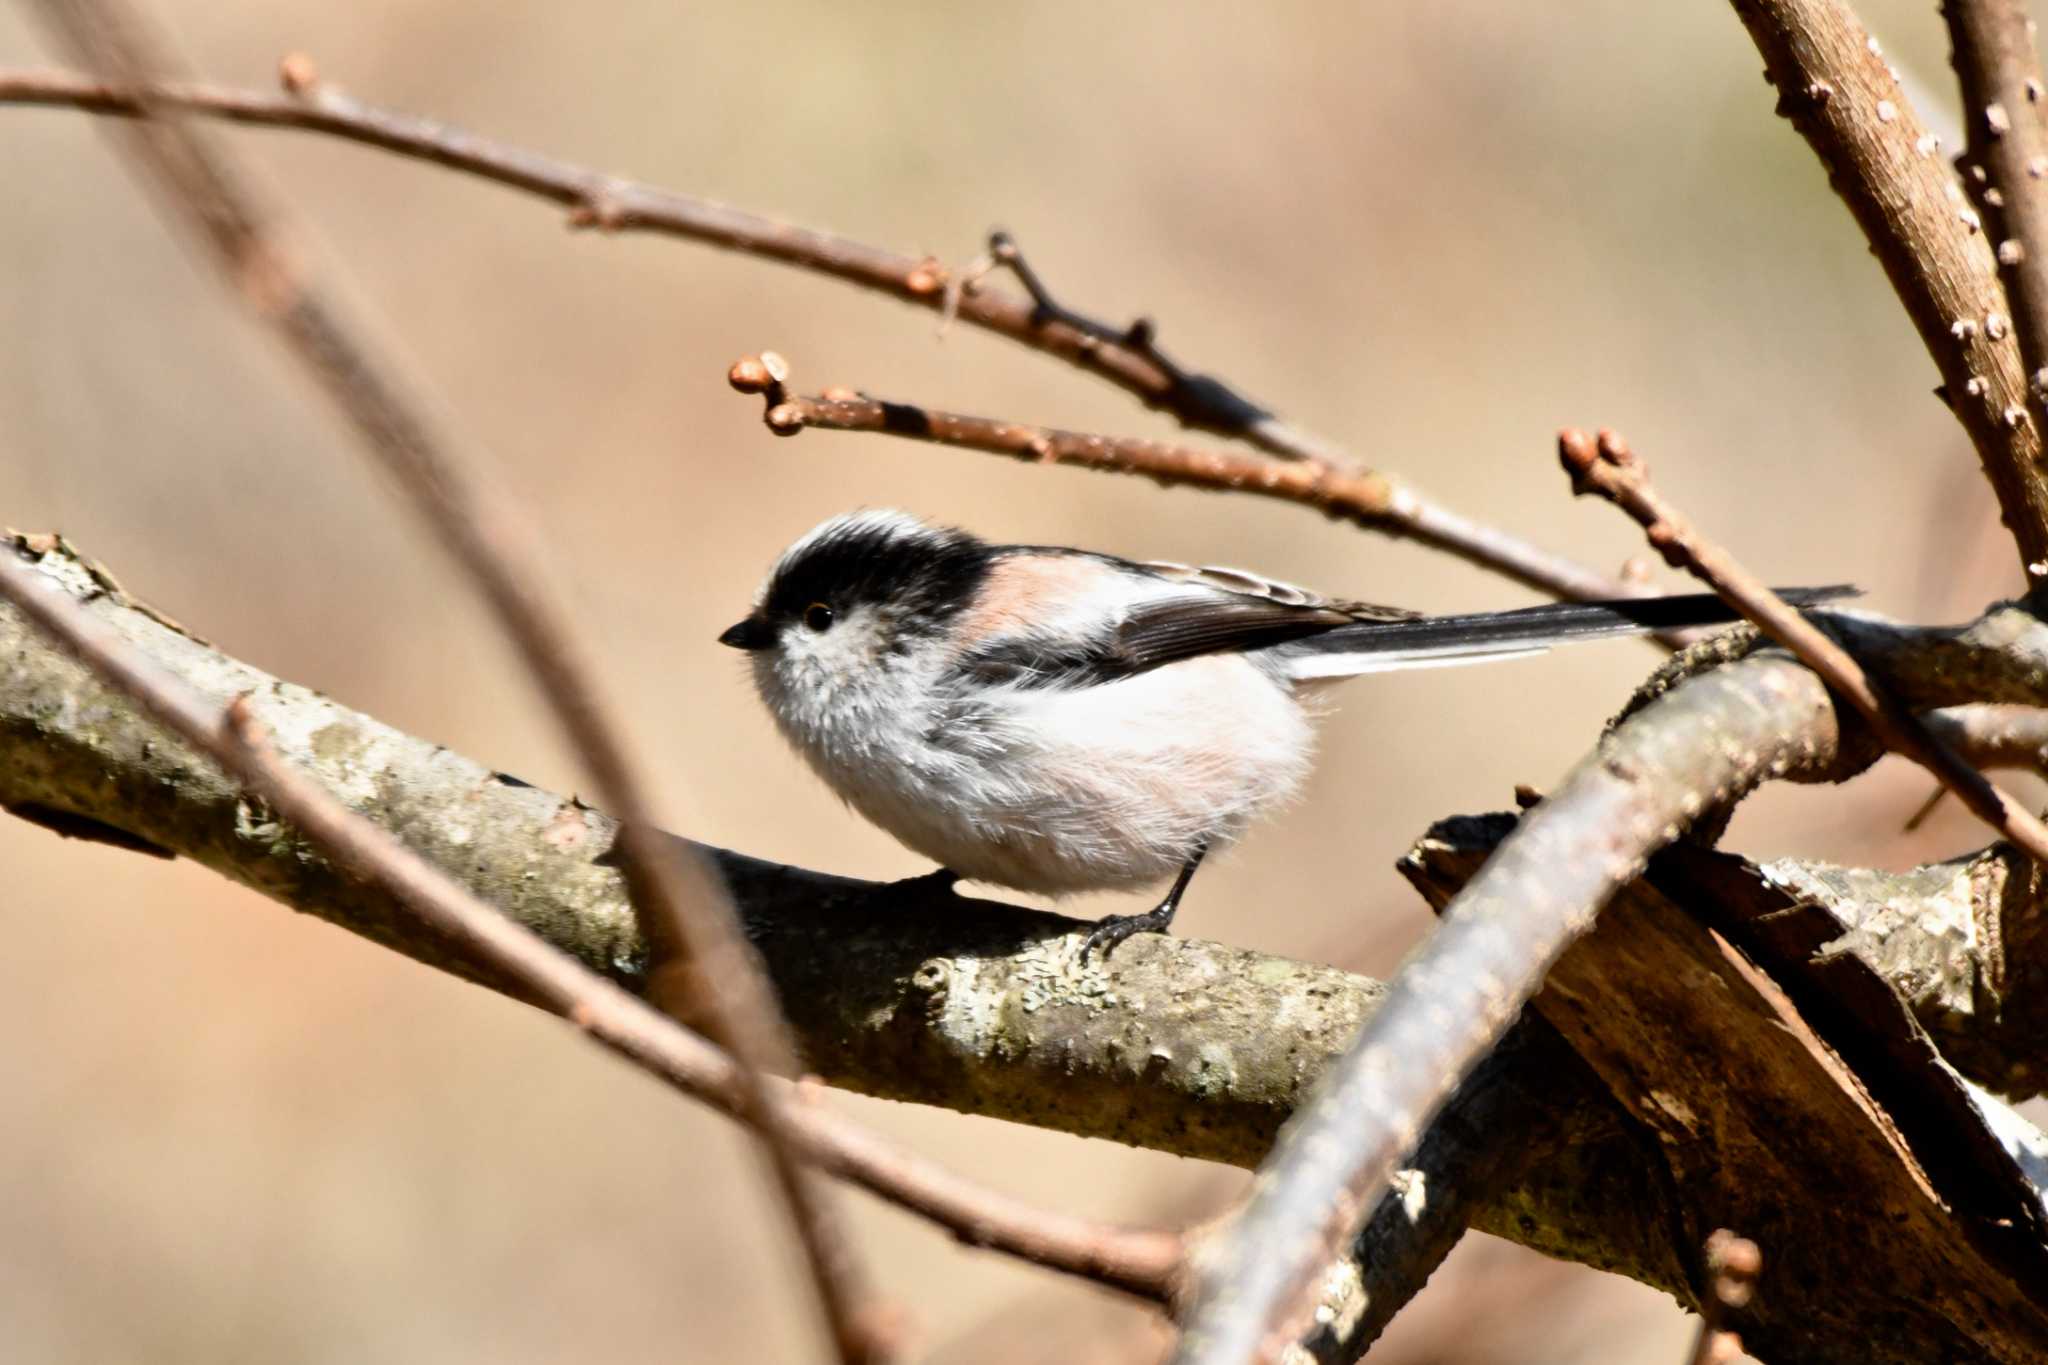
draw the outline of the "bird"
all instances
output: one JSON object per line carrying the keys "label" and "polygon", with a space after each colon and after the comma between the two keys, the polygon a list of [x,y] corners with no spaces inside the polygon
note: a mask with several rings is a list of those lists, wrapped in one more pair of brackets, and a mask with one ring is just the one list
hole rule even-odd
{"label": "bird", "polygon": [[[1101,919],[1080,948],[1104,955],[1139,931],[1167,932],[1198,866],[1299,792],[1312,766],[1314,699],[1332,683],[1372,672],[1522,658],[1562,643],[1733,621],[1737,615],[1710,593],[1557,604],[1440,617],[1324,595],[1243,570],[1146,561],[1055,545],[999,544],[895,510],[865,510],[832,517],[791,544],[774,563],[745,617],[717,637],[750,657],[752,680],[777,729],[819,778],[864,817],[937,865],[946,884],[962,878],[1051,896],[1172,884],[1153,910]],[[1840,585],[1783,591],[1802,606],[1856,594]]]}

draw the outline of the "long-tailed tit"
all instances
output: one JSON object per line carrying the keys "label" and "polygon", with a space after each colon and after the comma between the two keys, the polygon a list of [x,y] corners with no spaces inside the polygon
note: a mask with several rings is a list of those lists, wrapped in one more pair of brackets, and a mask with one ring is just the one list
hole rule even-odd
{"label": "long-tailed tit", "polygon": [[[1319,595],[1240,571],[1135,561],[1062,547],[994,544],[893,511],[868,511],[830,519],[791,546],[774,566],[750,614],[718,638],[750,653],[755,685],[783,734],[828,785],[867,818],[953,875],[1043,894],[1135,888],[1176,878],[1152,912],[1103,919],[1086,944],[1106,952],[1136,931],[1166,931],[1198,863],[1299,789],[1310,767],[1313,735],[1303,696],[1333,681],[1370,672],[1522,657],[1559,643],[1728,621],[1732,613],[1713,595],[1674,596],[1435,617]],[[1838,587],[1786,592],[1801,605],[1850,594]]]}

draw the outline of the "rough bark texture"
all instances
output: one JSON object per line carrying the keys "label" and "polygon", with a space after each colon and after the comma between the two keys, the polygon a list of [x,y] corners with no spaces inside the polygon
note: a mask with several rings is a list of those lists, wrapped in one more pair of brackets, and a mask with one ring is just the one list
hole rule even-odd
{"label": "rough bark texture", "polygon": [[[1295,1104],[1380,1000],[1381,986],[1341,972],[1187,939],[1140,937],[1104,964],[1076,961],[1076,922],[907,884],[885,888],[719,852],[718,859],[790,1009],[808,1064],[833,1084],[1234,1163],[1256,1163]],[[1663,1136],[1544,1022],[1526,1019],[1432,1129],[1398,1190],[1368,1221],[1358,1257],[1333,1269],[1308,1354],[1318,1360],[1354,1359],[1469,1224],[1665,1288],[1691,1303],[1689,1216],[1658,1153]],[[246,692],[285,756],[523,922],[615,980],[637,986],[642,954],[609,852],[615,828],[603,814],[413,737],[226,657],[127,598],[106,574],[54,541],[22,537],[10,545],[161,665],[218,702]],[[420,936],[388,903],[338,873],[222,778],[0,609],[0,804],[71,832],[192,857],[289,905],[494,987],[449,944]],[[1761,888],[1835,906],[1857,933],[1846,941],[1877,974],[1902,982],[1915,1008],[1990,1080],[2041,1075],[2048,1038],[2022,1023],[2041,951],[2036,879],[1992,852],[1962,896],[1934,868],[1881,883],[1823,868],[1734,866]],[[2016,700],[2043,695],[2048,630],[2026,613],[2007,608],[1960,632],[1914,632],[1871,620],[1846,624],[1938,701],[1961,689]],[[1986,955],[1981,920],[1991,905],[2009,909],[2001,954]],[[2005,983],[1997,1012],[1979,998],[1992,978]]]}
{"label": "rough bark texture", "polygon": [[[1770,1361],[1839,1361],[1848,1342],[1865,1342],[1863,1358],[1877,1360],[2040,1359],[2048,1349],[2048,1258],[2040,1193],[1992,1134],[1972,1099],[1890,991],[1860,992],[1843,976],[1875,978],[1868,965],[1788,928],[1787,899],[1746,863],[1697,850],[1673,849],[1611,904],[1590,936],[1560,959],[1535,1003],[1651,1134],[1669,1174],[1676,1245],[1698,1248],[1715,1228],[1734,1228],[1761,1247],[1769,1276],[1741,1331],[1748,1350]],[[1434,903],[1445,904],[1514,826],[1514,816],[1444,821],[1416,847],[1403,868]],[[1756,961],[1701,921],[1699,907],[1753,943]],[[1695,1296],[1706,1287],[1702,1268],[1691,1270]]]}
{"label": "rough bark texture", "polygon": [[1734,0],[1734,7],[1766,62],[1766,74],[1779,92],[1778,111],[1791,120],[1822,160],[1832,186],[1856,217],[1942,377],[1947,401],[1970,437],[2025,565],[2048,565],[2048,471],[2041,466],[2042,437],[2028,402],[2022,361],[1990,241],[1935,139],[1920,121],[1896,75],[1851,9],[1839,0]]}
{"label": "rough bark texture", "polygon": [[[881,886],[713,851],[782,995],[808,1066],[833,1085],[1241,1165],[1256,1164],[1296,1101],[1381,998],[1376,981],[1193,939],[1147,937],[1125,944],[1108,967],[1073,952],[1086,923],[940,892],[918,883]],[[155,662],[221,704],[246,692],[283,756],[521,922],[607,976],[637,989],[643,959],[619,874],[607,861],[616,827],[604,814],[397,730],[222,654],[128,598],[105,572],[50,538],[19,538],[0,552],[31,554],[55,587],[75,594]],[[73,834],[190,857],[266,895],[437,967],[504,990],[450,944],[421,934],[388,901],[341,874],[219,775],[0,606],[0,805]],[[1553,1035],[1530,1042],[1548,1062],[1504,1076],[1489,1104],[1523,1114],[1509,1128],[1545,1129],[1548,1113],[1562,1115],[1554,1145],[1532,1144],[1525,1169],[1485,1195],[1474,1223],[1531,1246],[1672,1289],[1683,1283],[1668,1249],[1637,1225],[1648,1179],[1625,1121]]]}

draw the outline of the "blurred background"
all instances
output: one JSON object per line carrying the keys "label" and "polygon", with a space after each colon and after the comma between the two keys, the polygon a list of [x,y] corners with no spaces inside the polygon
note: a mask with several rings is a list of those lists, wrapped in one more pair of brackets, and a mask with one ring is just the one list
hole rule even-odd
{"label": "blurred background", "polygon": [[[1772,111],[1759,60],[1729,8],[1585,0],[1564,10],[1453,0],[1427,6],[703,6],[183,0],[155,7],[201,75],[261,87],[291,49],[358,94],[615,172],[961,264],[997,223],[1013,230],[1063,300],[1113,320],[1154,316],[1166,350],[1472,515],[1611,569],[1643,551],[1635,527],[1603,504],[1573,502],[1552,453],[1560,424],[1619,427],[1683,508],[1777,583],[1861,582],[1877,611],[1952,620],[2017,587],[2016,565],[1926,356],[1810,152]],[[774,1209],[733,1132],[541,1018],[211,877],[0,821],[10,931],[0,981],[0,1348],[11,1361],[818,1360]],[[898,505],[999,537],[1248,567],[1344,594],[1446,611],[1522,604],[1529,593],[1453,561],[1285,508],[849,434],[774,440],[723,377],[738,355],[780,349],[796,380],[1076,429],[1171,434],[1124,394],[1027,350],[804,273],[673,241],[574,233],[544,204],[391,156],[298,134],[232,131],[234,145],[312,228],[302,246],[432,389],[466,448],[494,459],[542,518],[677,829],[758,855],[878,879],[927,869],[834,802],[781,747],[716,632],[741,612],[771,556],[822,517],[860,505]],[[0,523],[68,533],[137,592],[234,654],[540,784],[573,790],[580,776],[470,594],[290,367],[156,218],[86,115],[0,108]],[[1434,817],[1508,806],[1514,783],[1554,784],[1658,655],[1623,642],[1512,665],[1368,679],[1345,693],[1308,800],[1202,875],[1181,917],[1186,932],[1385,973],[1429,923],[1391,864]],[[1691,1323],[1654,1291],[1474,1235],[1397,1325],[1375,1360],[1676,1360]],[[869,1201],[849,1199],[861,1243],[936,1361],[1141,1360],[1163,1340],[1142,1312],[1082,1286],[969,1251]],[[989,1182],[1045,1203],[1136,1221],[1204,1217],[1243,1188],[1241,1172],[942,1112],[843,1098],[858,1116]],[[1730,847],[1904,867],[1984,842],[1951,801],[1914,836],[1899,831],[1928,784],[1894,763],[1842,790],[1770,789],[1742,809]],[[1936,127],[1955,124],[1944,40],[1932,4],[1862,6]],[[16,8],[0,11],[0,63],[44,64],[56,56]],[[1106,898],[1070,903],[1082,915],[1142,907]]]}

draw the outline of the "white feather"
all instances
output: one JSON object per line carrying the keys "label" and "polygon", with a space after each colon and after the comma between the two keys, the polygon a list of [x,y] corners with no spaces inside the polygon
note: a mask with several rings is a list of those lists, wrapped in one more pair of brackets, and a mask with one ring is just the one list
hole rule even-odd
{"label": "white feather", "polygon": [[1413,651],[1348,654],[1288,654],[1283,650],[1277,650],[1285,676],[1293,681],[1336,680],[1374,673],[1494,662],[1548,653],[1549,645],[1498,645],[1494,646],[1441,646]]}

